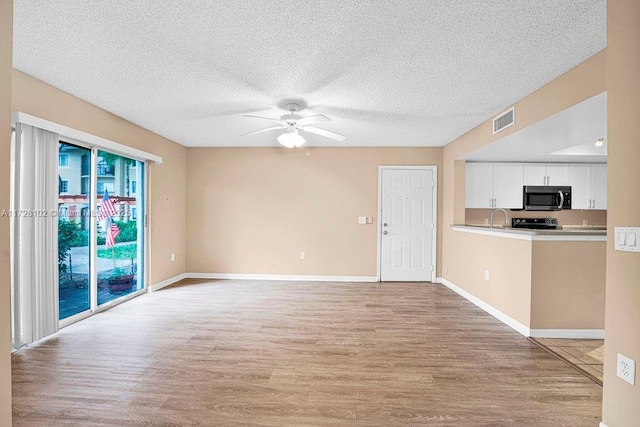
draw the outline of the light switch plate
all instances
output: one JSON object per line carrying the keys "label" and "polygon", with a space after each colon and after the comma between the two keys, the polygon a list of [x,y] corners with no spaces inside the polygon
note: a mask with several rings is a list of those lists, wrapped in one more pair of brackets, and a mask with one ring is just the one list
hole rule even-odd
{"label": "light switch plate", "polygon": [[358,223],[361,224],[366,224],[367,222],[367,218],[364,216],[359,216],[358,219]]}
{"label": "light switch plate", "polygon": [[640,227],[615,227],[614,231],[615,241],[615,250],[618,251],[636,252],[640,252],[640,247],[638,244],[638,239],[640,236]]}

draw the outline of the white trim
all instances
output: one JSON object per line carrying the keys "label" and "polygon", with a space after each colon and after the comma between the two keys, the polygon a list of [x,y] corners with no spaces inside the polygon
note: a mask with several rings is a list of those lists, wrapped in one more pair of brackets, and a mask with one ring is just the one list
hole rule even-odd
{"label": "white trim", "polygon": [[12,114],[12,123],[23,123],[53,132],[58,133],[62,139],[69,138],[85,142],[102,149],[139,160],[144,161],[150,160],[158,164],[162,163],[162,157],[140,150],[97,136],[56,123],[15,110]]}
{"label": "white trim", "polygon": [[143,270],[144,287],[149,290],[150,284],[150,253],[151,241],[148,209],[149,211],[150,190],[149,186],[150,178],[150,168],[148,162],[143,162],[142,167],[142,190],[144,198],[142,205],[142,209],[137,211],[137,216],[141,214],[142,216],[142,222],[144,229],[144,257],[143,264],[144,272]]}
{"label": "white trim", "polygon": [[98,272],[97,265],[97,199],[97,185],[98,181],[97,174],[97,148],[90,148],[90,165],[91,169],[90,173],[89,206],[89,211],[90,215],[89,220],[90,227],[89,248],[90,252],[89,256],[90,260],[89,266],[90,300],[90,309],[93,314],[98,306],[98,293],[97,276]]}
{"label": "white trim", "polygon": [[377,206],[376,224],[377,240],[376,267],[376,281],[381,282],[381,252],[382,214],[382,171],[381,166],[378,166],[378,183]]}
{"label": "white trim", "polygon": [[536,338],[554,338],[577,339],[604,339],[605,333],[605,329],[530,329],[530,336]]}
{"label": "white trim", "polygon": [[182,273],[180,274],[175,276],[157,283],[148,287],[147,292],[151,293],[159,290],[165,287],[180,281],[188,277],[186,273]]}
{"label": "white trim", "polygon": [[599,427],[608,427],[607,424],[603,423],[605,422],[600,422]]}
{"label": "white trim", "polygon": [[194,279],[219,279],[242,280],[259,280],[282,281],[303,281],[326,282],[378,282],[376,276],[346,276],[312,275],[288,275],[266,274],[247,274],[225,273],[185,273],[185,278]]}
{"label": "white trim", "polygon": [[[580,232],[567,232],[557,231],[556,234],[539,234],[540,232],[521,230],[512,230],[514,229],[504,230],[462,225],[451,225],[452,230],[461,232],[507,238],[532,241],[607,241],[606,231],[602,231],[602,234],[595,235],[593,234],[580,234]],[[595,233],[593,232],[584,232],[587,233]]]}
{"label": "white trim", "polygon": [[382,200],[382,171],[386,169],[393,170],[431,170],[433,174],[432,212],[434,222],[434,226],[432,234],[432,269],[430,282],[436,282],[437,248],[438,210],[438,183],[437,166],[409,166],[378,165],[378,196],[377,219],[377,236],[376,281],[381,281],[381,244]]}
{"label": "white trim", "polygon": [[442,284],[458,294],[486,312],[526,337],[529,337],[531,332],[530,328],[509,316],[487,303],[466,291],[444,278],[436,278],[437,282]]}

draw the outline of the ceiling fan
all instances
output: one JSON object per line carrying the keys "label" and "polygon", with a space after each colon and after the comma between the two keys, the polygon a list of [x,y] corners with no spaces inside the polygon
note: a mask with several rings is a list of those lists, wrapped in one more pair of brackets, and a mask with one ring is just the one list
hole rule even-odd
{"label": "ceiling fan", "polygon": [[321,114],[303,117],[294,113],[299,109],[299,104],[294,103],[290,103],[286,105],[290,113],[282,115],[279,119],[272,118],[253,115],[242,115],[245,117],[257,118],[277,122],[277,126],[262,129],[241,135],[246,136],[274,130],[285,129],[286,131],[277,138],[278,142],[282,145],[288,148],[298,147],[304,144],[306,141],[299,131],[303,131],[312,133],[342,142],[347,138],[344,135],[309,125],[316,123],[332,121],[329,117]]}

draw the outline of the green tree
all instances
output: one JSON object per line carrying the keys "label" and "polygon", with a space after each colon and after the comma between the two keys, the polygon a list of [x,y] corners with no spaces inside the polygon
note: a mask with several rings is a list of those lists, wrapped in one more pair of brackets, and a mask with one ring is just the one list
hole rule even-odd
{"label": "green tree", "polygon": [[71,221],[59,219],[58,222],[58,264],[59,272],[67,272],[67,267],[66,262],[70,249],[78,239],[79,225],[74,222],[76,221]]}

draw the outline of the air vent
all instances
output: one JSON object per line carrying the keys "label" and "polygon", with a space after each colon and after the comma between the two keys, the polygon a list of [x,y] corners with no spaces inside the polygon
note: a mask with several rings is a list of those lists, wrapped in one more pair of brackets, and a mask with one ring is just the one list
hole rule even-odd
{"label": "air vent", "polygon": [[499,132],[511,126],[515,123],[515,107],[512,107],[506,111],[493,119],[493,133],[494,135]]}

